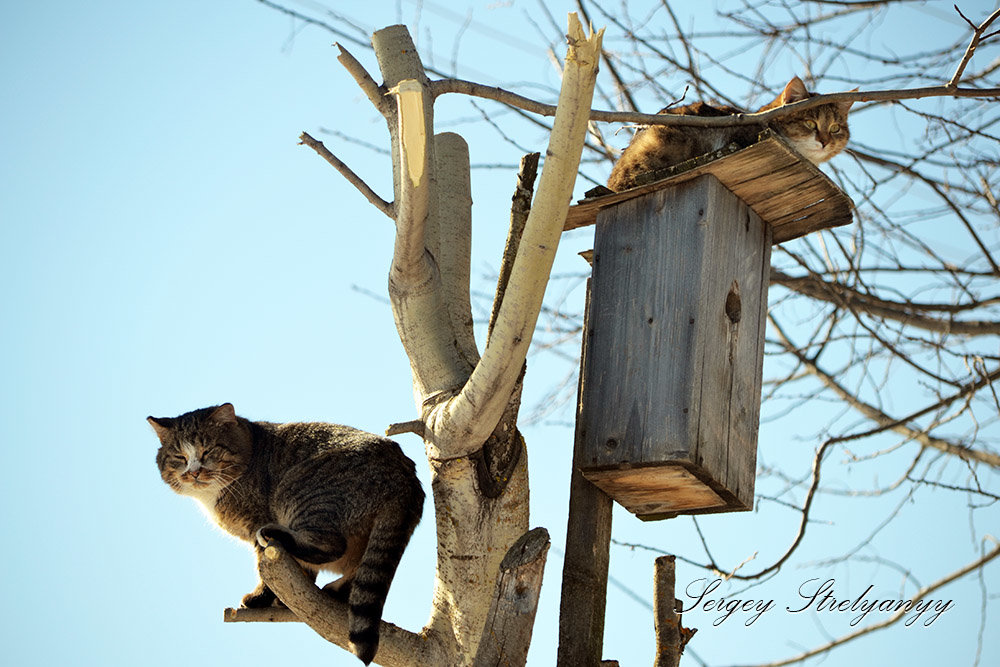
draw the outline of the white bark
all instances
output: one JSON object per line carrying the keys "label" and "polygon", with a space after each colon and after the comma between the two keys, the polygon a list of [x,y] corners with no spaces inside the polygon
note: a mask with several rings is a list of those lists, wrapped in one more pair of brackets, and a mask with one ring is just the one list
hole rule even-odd
{"label": "white bark", "polygon": [[[427,629],[430,636],[453,638],[448,652],[456,656],[453,664],[468,664],[474,658],[493,595],[494,582],[503,554],[528,529],[528,488],[526,456],[522,456],[505,490],[496,500],[484,498],[477,486],[475,461],[468,456],[478,451],[496,426],[509,401],[528,349],[571,198],[585,136],[600,52],[601,33],[587,37],[575,15],[570,15],[570,44],[556,119],[540,183],[496,324],[481,360],[476,358],[467,303],[468,294],[467,215],[471,202],[465,178],[445,169],[454,159],[437,161],[437,192],[424,190],[420,177],[427,174],[424,163],[436,164],[418,144],[431,134],[408,129],[427,127],[432,116],[430,108],[410,100],[423,99],[428,88],[408,83],[397,90],[398,136],[394,161],[397,183],[397,241],[390,289],[398,326],[412,366],[417,404],[425,424],[425,440],[433,474],[433,490],[438,537],[438,558],[433,610]],[[441,149],[465,155],[465,147],[446,135],[438,139]],[[420,221],[425,205],[416,199],[424,196],[438,220]],[[466,295],[450,313],[444,303],[455,303],[457,294]],[[426,258],[435,270],[426,270]],[[385,53],[400,53],[400,46]],[[432,253],[417,252],[427,246]]]}
{"label": "white bark", "polygon": [[466,378],[480,358],[474,337],[470,290],[470,275],[472,220],[471,174],[468,145],[460,135],[448,132],[435,135],[435,185],[431,205],[430,223],[427,228],[427,246],[436,261],[441,277],[444,302],[449,314],[452,331],[459,353],[467,366]]}
{"label": "white bark", "polygon": [[[349,54],[342,52],[341,61],[388,121],[393,159],[396,235],[389,287],[395,323],[411,364],[415,401],[423,422],[424,437],[431,468],[438,548],[433,608],[427,626],[416,635],[385,624],[377,659],[380,664],[403,664],[409,651],[414,664],[470,665],[474,660],[494,594],[494,585],[504,554],[528,529],[527,455],[523,451],[499,497],[487,498],[478,486],[475,455],[495,429],[511,398],[526,357],[570,201],[585,138],[603,31],[587,36],[575,14],[569,14],[569,50],[555,121],[538,189],[490,339],[480,360],[472,333],[469,275],[471,208],[467,145],[457,134],[433,135],[433,95],[406,28],[397,25],[377,32],[372,39],[385,82],[378,86]],[[275,591],[295,598],[290,606],[330,641],[344,646],[342,620],[328,622],[311,618],[327,613],[321,593],[284,570],[289,559],[275,555],[262,561],[262,574]]]}
{"label": "white bark", "polygon": [[560,96],[543,170],[500,311],[482,358],[458,395],[434,408],[424,419],[433,436],[434,458],[465,456],[477,450],[492,431],[506,406],[529,347],[570,202],[585,138],[601,49],[602,30],[588,37],[575,14],[570,14],[569,45]]}

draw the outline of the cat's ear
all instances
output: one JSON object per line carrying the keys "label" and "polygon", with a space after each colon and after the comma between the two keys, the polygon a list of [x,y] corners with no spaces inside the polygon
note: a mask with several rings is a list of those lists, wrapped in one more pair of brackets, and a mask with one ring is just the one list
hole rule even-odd
{"label": "cat's ear", "polygon": [[165,439],[172,429],[174,425],[174,420],[170,418],[156,418],[148,415],[147,421],[152,427],[161,441]]}
{"label": "cat's ear", "polygon": [[785,87],[780,96],[781,105],[789,104],[809,98],[810,94],[805,85],[799,77],[795,75]]}
{"label": "cat's ear", "polygon": [[[848,101],[846,102],[839,102],[835,103],[839,111],[846,116],[854,102],[852,101]],[[860,89],[857,87],[846,92],[856,92]]]}
{"label": "cat's ear", "polygon": [[222,424],[230,423],[234,424],[237,423],[237,418],[235,414],[234,407],[231,403],[226,403],[214,409],[210,416],[211,421]]}

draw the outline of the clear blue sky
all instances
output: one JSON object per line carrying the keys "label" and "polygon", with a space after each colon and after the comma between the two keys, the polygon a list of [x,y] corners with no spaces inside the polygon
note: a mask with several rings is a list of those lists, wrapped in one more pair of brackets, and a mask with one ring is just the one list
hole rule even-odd
{"label": "clear blue sky", "polygon": [[[222,612],[252,588],[255,576],[250,551],[210,525],[191,501],[175,495],[160,481],[155,464],[156,439],[144,420],[227,401],[251,419],[337,421],[376,432],[415,416],[407,366],[384,295],[392,241],[392,225],[311,151],[296,144],[299,133],[328,126],[385,146],[382,122],[336,61],[331,35],[299,25],[253,1],[94,2],[0,2],[0,308],[0,439],[5,467],[0,489],[5,597],[0,625],[0,662],[9,665],[100,665],[359,664],[300,625],[223,625]],[[564,416],[526,429],[533,482],[531,524],[546,526],[554,537],[529,665],[553,665],[572,431]],[[559,82],[517,3],[468,2],[476,21],[461,44],[462,76],[486,83],[532,81],[555,87]],[[950,643],[958,632],[966,643],[979,623],[979,587],[974,579],[942,591],[959,604],[931,627],[902,628],[863,641],[826,664],[960,664],[969,664],[974,647]],[[787,653],[848,630],[845,621],[774,612],[749,628],[736,619],[712,628],[713,614],[692,612],[685,623],[702,628],[691,647],[714,660],[751,660],[772,654],[752,647],[782,645]],[[610,588],[606,655],[629,667],[652,661],[652,620],[642,600],[651,600],[652,554],[613,546],[612,574],[641,598]],[[391,592],[386,619],[415,630],[427,619],[433,580],[433,521],[429,504]],[[477,290],[486,291],[502,245],[514,173],[491,168],[474,173]],[[724,560],[737,562],[757,551],[764,561],[788,544],[790,526],[753,513],[703,519]],[[795,606],[797,586],[813,577],[838,577],[846,593],[860,594],[868,582],[807,562],[841,552],[821,538],[807,547],[800,564],[749,595]],[[416,35],[425,59],[447,69],[466,5],[451,15],[429,2]],[[646,525],[619,511],[615,537],[665,548],[699,539],[686,519]],[[918,513],[891,529],[912,542],[922,577],[965,562],[935,562],[935,540],[969,540],[958,524],[953,535],[925,536]],[[385,197],[391,197],[388,158],[320,135]],[[455,122],[471,143],[473,163],[516,162],[519,153],[482,124]],[[538,400],[568,367],[541,355],[530,362],[527,406]],[[371,29],[398,22],[396,3],[343,3]],[[566,238],[555,272],[579,271],[588,233]],[[420,463],[423,444],[413,436],[400,437],[405,452]],[[994,632],[981,664],[1000,664],[1000,650]],[[451,118],[475,118],[475,110],[449,100]],[[548,3],[559,22],[575,3]],[[516,138],[532,150],[544,149],[538,135]],[[677,578],[685,584],[705,574],[683,567]],[[373,58],[356,47],[353,51],[375,73]],[[404,1],[401,19],[411,21],[415,7]],[[578,309],[582,294],[577,287],[567,297]]]}

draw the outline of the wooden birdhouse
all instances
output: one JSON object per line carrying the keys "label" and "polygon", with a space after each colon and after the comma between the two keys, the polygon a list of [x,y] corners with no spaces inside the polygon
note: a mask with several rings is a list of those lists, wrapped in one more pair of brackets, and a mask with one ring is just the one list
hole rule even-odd
{"label": "wooden birdhouse", "polygon": [[751,510],[753,503],[767,297],[771,246],[817,230],[850,223],[853,204],[847,195],[781,138],[768,132],[752,146],[721,151],[671,168],[665,177],[626,191],[588,199],[570,208],[565,229],[596,223],[581,379],[577,462],[584,476],[631,512],[646,520],[683,514]]}

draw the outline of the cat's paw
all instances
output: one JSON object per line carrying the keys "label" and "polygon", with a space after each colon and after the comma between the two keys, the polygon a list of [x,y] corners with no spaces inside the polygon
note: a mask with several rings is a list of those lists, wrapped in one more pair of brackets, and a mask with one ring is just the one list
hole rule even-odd
{"label": "cat's paw", "polygon": [[277,524],[272,524],[263,525],[256,533],[256,541],[260,548],[266,548],[271,540],[278,541],[286,550],[295,545],[295,540],[285,528]]}
{"label": "cat's paw", "polygon": [[265,586],[261,586],[254,591],[246,595],[242,599],[242,606],[248,608],[265,608],[274,605],[277,600],[276,596],[270,589]]}

